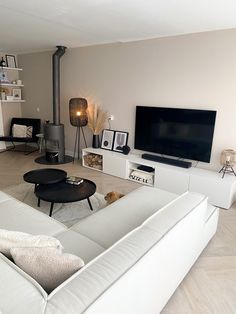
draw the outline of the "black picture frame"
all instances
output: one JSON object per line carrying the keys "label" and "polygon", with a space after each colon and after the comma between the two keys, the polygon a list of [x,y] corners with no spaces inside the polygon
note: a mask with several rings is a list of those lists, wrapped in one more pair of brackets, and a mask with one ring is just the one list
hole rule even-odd
{"label": "black picture frame", "polygon": [[107,150],[111,150],[113,149],[113,145],[115,133],[115,131],[113,130],[108,129],[104,129],[102,134],[101,147],[103,149]]}
{"label": "black picture frame", "polygon": [[13,68],[17,68],[15,55],[10,55],[6,54],[5,56],[6,62],[7,67]]}
{"label": "black picture frame", "polygon": [[129,132],[119,131],[115,131],[115,134],[113,143],[113,147],[112,149],[113,151],[123,153],[123,147],[127,145],[128,141]]}

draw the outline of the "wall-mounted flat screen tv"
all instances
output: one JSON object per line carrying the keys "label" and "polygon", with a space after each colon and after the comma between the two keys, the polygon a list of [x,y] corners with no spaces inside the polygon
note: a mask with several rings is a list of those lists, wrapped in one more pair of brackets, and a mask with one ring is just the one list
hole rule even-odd
{"label": "wall-mounted flat screen tv", "polygon": [[135,138],[135,149],[182,158],[206,162],[210,162],[211,153],[216,115],[216,111],[208,110],[182,109],[158,107],[136,106],[136,113]]}

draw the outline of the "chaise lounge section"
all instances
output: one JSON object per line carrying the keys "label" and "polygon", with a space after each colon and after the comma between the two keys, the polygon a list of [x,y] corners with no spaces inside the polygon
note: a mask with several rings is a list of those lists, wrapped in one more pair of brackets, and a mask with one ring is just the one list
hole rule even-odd
{"label": "chaise lounge section", "polygon": [[104,313],[155,314],[160,312],[217,230],[218,214],[218,208],[209,205],[205,196],[189,192],[179,195],[155,188],[143,186],[110,205],[77,223],[69,229],[60,223],[36,210],[2,192],[0,194],[0,228],[38,234],[50,235],[59,239],[65,251],[80,256],[87,264],[59,286],[48,295],[39,284],[0,253],[0,291],[1,299],[0,310],[4,313],[41,313],[52,314]]}

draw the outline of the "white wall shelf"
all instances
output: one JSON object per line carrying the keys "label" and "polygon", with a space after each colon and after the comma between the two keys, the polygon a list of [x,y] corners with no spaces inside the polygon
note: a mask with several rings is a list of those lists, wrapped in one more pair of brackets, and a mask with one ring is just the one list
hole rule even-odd
{"label": "white wall shelf", "polygon": [[0,100],[2,103],[21,103],[25,102],[25,100]]}
{"label": "white wall shelf", "polygon": [[[85,148],[83,151],[83,156],[91,153],[102,156],[103,163],[102,170],[105,173],[136,182],[138,181],[128,178],[132,170],[136,170],[139,165],[149,166],[153,168],[155,172],[151,173],[154,179],[152,184],[145,183],[147,185],[166,190],[177,194],[181,194],[187,191],[202,193],[208,197],[211,204],[227,209],[231,207],[232,203],[236,200],[236,177],[232,175],[226,175],[223,180],[222,177],[218,172],[202,169],[192,167],[187,169],[160,163],[143,159],[141,156],[132,154],[126,155],[101,149]],[[145,173],[150,175],[148,171]],[[94,168],[90,167],[88,168],[92,169]]]}
{"label": "white wall shelf", "polygon": [[[24,95],[22,95],[18,98],[23,98],[23,99],[13,99],[9,100],[6,96],[9,95],[13,96],[13,89],[22,89],[24,86],[22,82],[18,82],[22,84],[17,84],[17,81],[20,80],[20,74],[23,69],[19,67],[11,67],[5,66],[0,68],[0,74],[5,74],[5,77],[1,75],[2,80],[0,83],[1,92],[0,95],[0,128],[1,134],[8,135],[10,125],[12,117],[16,116],[17,117],[22,117],[22,108],[24,101]],[[5,142],[1,142],[4,143],[0,146],[4,145],[6,148]],[[3,54],[0,55],[3,56]]]}
{"label": "white wall shelf", "polygon": [[6,86],[4,87],[17,87],[15,88],[20,87],[24,87],[24,85],[20,85],[8,83],[0,83],[1,88],[2,87]]}
{"label": "white wall shelf", "polygon": [[18,68],[6,67],[0,67],[0,69],[9,70],[20,71],[24,70],[22,68]]}

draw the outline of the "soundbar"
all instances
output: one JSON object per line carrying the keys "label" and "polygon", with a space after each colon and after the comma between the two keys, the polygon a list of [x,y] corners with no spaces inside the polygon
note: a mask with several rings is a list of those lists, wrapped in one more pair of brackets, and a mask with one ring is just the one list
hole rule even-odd
{"label": "soundbar", "polygon": [[190,162],[176,159],[159,156],[150,154],[143,153],[145,154],[142,154],[142,158],[144,159],[153,161],[166,164],[175,166],[183,168],[190,168],[192,165],[192,163]]}

